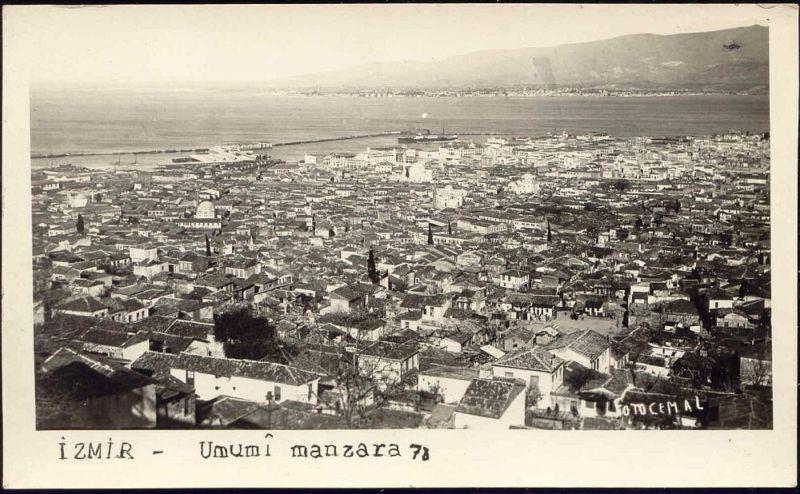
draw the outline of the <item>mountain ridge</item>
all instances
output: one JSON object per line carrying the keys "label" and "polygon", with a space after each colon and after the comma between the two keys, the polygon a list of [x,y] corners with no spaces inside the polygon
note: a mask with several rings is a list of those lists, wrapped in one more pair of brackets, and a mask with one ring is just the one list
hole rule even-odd
{"label": "mountain ridge", "polygon": [[546,47],[483,50],[432,61],[395,61],[373,62],[352,67],[265,81],[268,87],[298,88],[456,88],[487,86],[558,86],[599,87],[611,85],[626,88],[711,86],[716,87],[764,87],[768,85],[768,27],[754,25],[716,31],[662,35],[647,33],[625,35],[603,40]]}

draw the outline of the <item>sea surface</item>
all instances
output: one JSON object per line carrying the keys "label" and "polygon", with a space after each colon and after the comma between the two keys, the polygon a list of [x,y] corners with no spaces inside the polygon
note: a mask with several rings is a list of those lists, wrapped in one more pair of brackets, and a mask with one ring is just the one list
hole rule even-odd
{"label": "sea surface", "polygon": [[[707,95],[695,96],[619,97],[388,97],[376,98],[352,96],[278,96],[255,91],[179,90],[144,89],[140,90],[38,90],[31,93],[31,155],[71,153],[102,153],[211,147],[215,145],[254,142],[281,142],[409,130],[427,129],[435,133],[492,133],[517,136],[541,135],[550,132],[602,132],[621,137],[639,135],[706,135],[733,130],[759,132],[769,131],[769,96]],[[152,167],[187,153],[111,156],[105,155],[31,160],[34,168],[69,162],[89,166]],[[360,151],[367,147],[397,144],[396,136],[380,137],[279,147],[268,150],[269,154],[287,160],[302,159],[303,154],[336,151]]]}

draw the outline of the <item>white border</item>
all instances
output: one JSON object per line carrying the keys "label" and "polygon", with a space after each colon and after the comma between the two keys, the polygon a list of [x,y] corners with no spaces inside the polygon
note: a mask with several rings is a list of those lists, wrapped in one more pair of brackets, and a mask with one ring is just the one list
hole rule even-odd
{"label": "white border", "polygon": [[[36,56],[27,50],[30,37],[47,34],[30,32],[24,21],[26,7],[3,7],[3,250],[2,254],[3,476],[3,487],[247,487],[562,486],[693,487],[708,486],[796,486],[797,280],[797,197],[798,43],[796,6],[767,6],[770,35],[770,66],[772,161],[772,237],[775,428],[771,431],[636,431],[624,432],[519,430],[497,433],[474,431],[275,431],[272,446],[273,457],[236,460],[199,460],[199,440],[262,442],[263,431],[138,431],[36,432],[34,426],[32,327],[31,232],[27,69]],[[431,461],[423,462],[407,459],[291,459],[287,453],[289,443],[354,443],[361,442],[425,443],[431,450]],[[69,440],[133,441],[136,460],[98,461],[58,461],[58,442],[63,435]],[[699,16],[712,15],[717,8],[739,8],[732,5],[676,6],[696,9]],[[647,9],[636,5],[615,5],[612,9]],[[166,450],[162,456],[147,454],[152,449]]]}

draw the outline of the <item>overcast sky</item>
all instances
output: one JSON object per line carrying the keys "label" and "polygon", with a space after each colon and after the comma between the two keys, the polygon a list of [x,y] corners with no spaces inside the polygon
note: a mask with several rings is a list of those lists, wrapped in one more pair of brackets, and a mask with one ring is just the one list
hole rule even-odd
{"label": "overcast sky", "polygon": [[767,25],[770,10],[753,5],[692,6],[554,5],[469,5],[169,6],[43,7],[4,8],[4,36],[16,35],[30,47],[31,80],[40,83],[73,83],[99,85],[108,83],[211,82],[255,81],[353,66],[364,62],[407,60],[433,60],[480,50],[548,46],[610,38],[624,34],[643,33],[668,34],[714,30],[757,24]]}

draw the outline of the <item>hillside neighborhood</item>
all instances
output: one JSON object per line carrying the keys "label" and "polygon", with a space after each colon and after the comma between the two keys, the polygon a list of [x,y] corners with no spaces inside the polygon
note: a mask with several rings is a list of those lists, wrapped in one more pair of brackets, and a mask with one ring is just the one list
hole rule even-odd
{"label": "hillside neighborhood", "polygon": [[149,170],[91,169],[68,165],[32,171],[33,285],[37,423],[41,429],[172,428],[319,429],[372,428],[493,429],[759,429],[772,428],[769,134],[733,133],[710,136],[620,138],[594,133],[490,138],[309,155],[297,163],[277,160],[257,149],[222,147]]}

